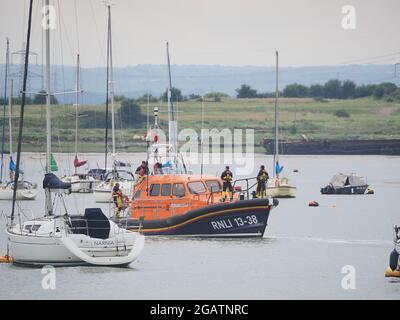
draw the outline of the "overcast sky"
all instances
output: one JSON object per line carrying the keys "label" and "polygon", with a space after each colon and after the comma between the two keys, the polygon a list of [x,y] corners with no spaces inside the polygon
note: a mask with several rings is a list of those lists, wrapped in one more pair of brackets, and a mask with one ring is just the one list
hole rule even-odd
{"label": "overcast sky", "polygon": [[[178,64],[264,65],[274,65],[274,48],[279,48],[282,66],[331,65],[353,63],[391,63],[400,62],[400,0],[113,0],[112,13],[114,53],[114,66],[121,66],[143,64],[165,64],[165,40],[170,41],[171,63]],[[105,66],[106,9],[102,0],[50,0],[57,10],[57,29],[51,33],[56,42],[53,45],[53,63],[68,65],[74,64],[75,55],[79,48],[83,67]],[[12,51],[21,49],[27,23],[28,0],[0,0],[0,63],[4,63],[5,38],[10,37]],[[41,20],[42,0],[34,0],[32,50],[38,53],[40,64],[42,51]],[[354,5],[356,16],[356,29],[346,29],[342,27],[343,5]]]}

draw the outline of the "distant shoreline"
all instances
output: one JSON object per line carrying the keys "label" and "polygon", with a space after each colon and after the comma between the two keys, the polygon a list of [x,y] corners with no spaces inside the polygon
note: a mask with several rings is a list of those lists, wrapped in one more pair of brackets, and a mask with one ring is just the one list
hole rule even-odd
{"label": "distant shoreline", "polygon": [[[400,156],[400,139],[381,139],[361,140],[323,139],[318,140],[303,141],[293,140],[281,140],[279,143],[279,153],[286,155],[349,155],[387,155]],[[254,154],[268,154],[272,155],[274,152],[274,141],[270,139],[265,139],[263,145],[256,145],[254,148]],[[140,145],[136,146],[130,146],[126,148],[117,148],[117,153],[123,154],[136,153],[134,154],[146,153],[145,147]],[[102,150],[103,146],[99,144],[92,144],[91,150],[78,151],[78,154],[105,154]],[[45,154],[45,150],[37,150],[37,146],[31,146],[31,148],[25,145],[22,152],[27,154],[31,153],[41,153]],[[61,150],[57,147],[53,147],[53,153],[58,154],[74,154],[73,150]],[[242,153],[245,153],[246,151],[243,145]],[[223,146],[221,146],[220,151],[223,152]],[[6,149],[6,154],[9,152]]]}
{"label": "distant shoreline", "polygon": [[[360,140],[320,139],[322,140],[298,141],[289,140],[287,141],[280,141],[279,152],[284,154],[297,155],[400,155],[400,139],[382,139]],[[267,153],[274,153],[274,144],[273,140],[264,140],[264,146]]]}

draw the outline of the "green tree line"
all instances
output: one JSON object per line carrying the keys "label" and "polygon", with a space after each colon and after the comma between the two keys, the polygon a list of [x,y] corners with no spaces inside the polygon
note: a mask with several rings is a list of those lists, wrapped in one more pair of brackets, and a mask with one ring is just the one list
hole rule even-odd
{"label": "green tree line", "polygon": [[[371,96],[378,99],[386,98],[393,100],[400,101],[400,88],[396,86],[396,84],[389,82],[384,82],[379,84],[357,85],[352,81],[350,80],[341,81],[337,79],[332,79],[323,84],[315,84],[308,86],[296,83],[287,85],[280,94],[283,97],[308,98],[306,97],[317,98],[344,99],[351,99]],[[259,93],[248,85],[242,84],[240,88],[236,89],[237,94],[236,98],[250,98],[273,97],[275,93]]]}

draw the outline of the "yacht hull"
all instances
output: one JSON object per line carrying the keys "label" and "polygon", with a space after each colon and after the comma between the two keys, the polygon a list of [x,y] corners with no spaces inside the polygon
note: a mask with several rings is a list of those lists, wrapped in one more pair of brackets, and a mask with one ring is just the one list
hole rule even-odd
{"label": "yacht hull", "polygon": [[[17,190],[16,196],[16,200],[34,200],[36,197],[38,192],[37,189],[26,189],[22,190]],[[13,198],[13,190],[9,188],[5,189],[0,189],[0,200],[12,200]]]}
{"label": "yacht hull", "polygon": [[[7,230],[8,243],[10,256],[12,257],[14,263],[24,265],[40,266],[47,265],[58,266],[81,265],[87,265],[94,264],[80,258],[64,245],[62,236],[42,236],[19,234],[14,231]],[[67,237],[73,240],[74,245],[85,255],[90,258],[101,259],[105,261],[110,258],[123,258],[130,254],[135,256],[127,263],[121,263],[121,266],[126,265],[134,261],[141,252],[144,245],[144,236],[137,233],[133,233],[129,236],[132,238],[129,244],[122,244],[121,240],[116,237],[103,240],[90,238],[84,235],[71,235]]]}
{"label": "yacht hull", "polygon": [[296,197],[296,187],[290,186],[281,186],[277,187],[267,187],[266,190],[266,194],[268,197],[279,198],[292,198]]}

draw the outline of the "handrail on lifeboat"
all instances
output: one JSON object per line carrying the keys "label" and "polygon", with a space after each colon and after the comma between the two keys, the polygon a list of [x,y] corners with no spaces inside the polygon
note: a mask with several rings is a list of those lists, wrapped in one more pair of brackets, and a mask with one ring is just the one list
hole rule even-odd
{"label": "handrail on lifeboat", "polygon": [[[252,188],[257,185],[257,177],[249,177],[251,178],[246,178],[238,179],[234,180],[233,185],[232,184],[234,192],[235,192],[235,187],[237,183],[242,181],[246,181],[246,189],[243,190],[243,189],[239,191],[240,193],[245,194],[246,194],[246,199],[250,199],[250,193],[249,193]],[[252,181],[250,180],[255,180],[255,183],[249,185],[249,181]]]}

